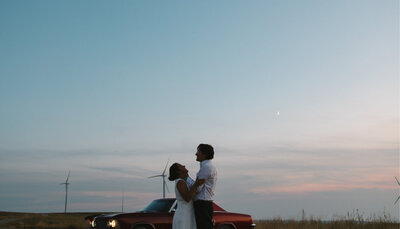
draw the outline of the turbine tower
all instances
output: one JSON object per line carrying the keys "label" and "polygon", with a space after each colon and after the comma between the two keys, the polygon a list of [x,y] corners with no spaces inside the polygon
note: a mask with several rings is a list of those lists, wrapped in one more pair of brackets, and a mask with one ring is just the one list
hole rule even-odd
{"label": "turbine tower", "polygon": [[166,186],[165,178],[167,175],[165,173],[167,167],[169,162],[169,158],[162,174],[148,177],[148,178],[161,177],[163,178],[163,198],[165,198],[165,190],[167,187],[168,193],[169,191],[167,184]]}
{"label": "turbine tower", "polygon": [[122,197],[121,210],[122,214],[124,211],[124,190],[122,193]]}
{"label": "turbine tower", "polygon": [[60,185],[65,185],[66,189],[65,202],[65,208],[64,213],[66,213],[67,209],[67,203],[68,189],[68,185],[71,184],[67,181],[69,181],[70,174],[70,170],[69,172],[66,180],[64,183],[60,183]]}
{"label": "turbine tower", "polygon": [[[396,200],[394,204],[395,206],[396,204],[399,200],[400,198],[400,194],[399,196]],[[398,185],[400,186],[400,182],[399,181],[396,176],[395,178],[396,180]]]}

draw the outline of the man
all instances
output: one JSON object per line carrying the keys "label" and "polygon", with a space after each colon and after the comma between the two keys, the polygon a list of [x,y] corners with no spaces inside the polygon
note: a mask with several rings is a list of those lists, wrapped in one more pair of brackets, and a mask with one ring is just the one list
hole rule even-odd
{"label": "man", "polygon": [[196,194],[194,198],[194,206],[197,228],[198,229],[212,229],[214,225],[212,220],[213,216],[213,200],[217,177],[217,171],[211,160],[214,158],[214,150],[212,146],[207,144],[200,144],[197,148],[196,156],[196,161],[200,161],[200,169],[197,175],[197,179],[205,179],[205,183],[197,188]]}

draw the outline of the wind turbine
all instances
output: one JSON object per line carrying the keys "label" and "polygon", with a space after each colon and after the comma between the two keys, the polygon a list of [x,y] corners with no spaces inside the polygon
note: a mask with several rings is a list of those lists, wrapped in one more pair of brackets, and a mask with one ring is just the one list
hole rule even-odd
{"label": "wind turbine", "polygon": [[122,214],[124,211],[124,190],[122,193],[122,197],[121,210]]}
{"label": "wind turbine", "polygon": [[65,209],[64,213],[66,213],[67,209],[67,202],[68,190],[68,186],[70,183],[68,182],[70,175],[70,170],[67,177],[67,178],[65,182],[66,183],[60,183],[60,185],[65,185],[66,189],[65,202]]}
{"label": "wind turbine", "polygon": [[163,178],[163,198],[165,198],[165,189],[166,187],[169,193],[169,191],[167,184],[166,186],[165,178],[167,175],[165,173],[167,167],[169,162],[169,158],[162,174],[148,177],[148,178],[161,177]]}
{"label": "wind turbine", "polygon": [[[396,200],[394,204],[395,206],[396,204],[399,200],[400,198],[400,194],[399,196]],[[400,184],[399,180],[395,177],[396,180],[398,185],[400,186]]]}

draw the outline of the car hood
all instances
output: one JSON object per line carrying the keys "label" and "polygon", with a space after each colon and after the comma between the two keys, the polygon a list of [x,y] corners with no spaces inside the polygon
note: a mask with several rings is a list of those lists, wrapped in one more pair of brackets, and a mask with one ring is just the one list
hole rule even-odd
{"label": "car hood", "polygon": [[113,213],[111,214],[104,214],[96,216],[96,218],[101,218],[99,217],[104,218],[114,218],[116,216],[122,214],[120,213]]}
{"label": "car hood", "polygon": [[131,213],[120,213],[104,214],[96,216],[95,217],[95,218],[100,219],[111,219],[109,218],[116,219],[124,218],[139,217],[147,217],[159,215],[164,214],[168,214],[165,212],[133,212]]}

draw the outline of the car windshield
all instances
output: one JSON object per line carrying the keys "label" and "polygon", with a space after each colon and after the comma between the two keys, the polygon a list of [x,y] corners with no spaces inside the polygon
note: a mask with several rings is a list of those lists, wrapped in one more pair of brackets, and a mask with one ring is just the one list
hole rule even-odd
{"label": "car windshield", "polygon": [[158,199],[160,200],[155,200],[151,202],[148,206],[141,210],[141,212],[168,212],[172,206],[175,200],[176,199]]}

